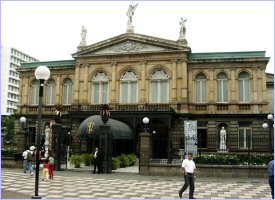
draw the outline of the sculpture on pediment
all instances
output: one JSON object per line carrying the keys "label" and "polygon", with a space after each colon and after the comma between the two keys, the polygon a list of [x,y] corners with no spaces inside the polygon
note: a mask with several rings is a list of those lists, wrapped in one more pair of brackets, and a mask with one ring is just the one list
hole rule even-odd
{"label": "sculpture on pediment", "polygon": [[130,3],[127,13],[128,18],[129,16],[128,25],[130,25],[132,24],[132,18],[136,9],[138,4],[135,4],[134,6],[133,2],[131,5]]}
{"label": "sculpture on pediment", "polygon": [[180,24],[181,28],[180,26],[180,32],[181,36],[183,33],[184,35],[186,31],[185,26],[185,22],[188,20],[186,19],[181,18]]}
{"label": "sculpture on pediment", "polygon": [[85,26],[82,26],[81,35],[82,41],[85,41],[86,43],[86,36],[87,30],[83,27]]}

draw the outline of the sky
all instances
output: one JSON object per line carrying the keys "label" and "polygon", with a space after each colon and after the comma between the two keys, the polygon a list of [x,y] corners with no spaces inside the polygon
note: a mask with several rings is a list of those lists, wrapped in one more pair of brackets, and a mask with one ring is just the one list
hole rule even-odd
{"label": "sky", "polygon": [[[274,1],[133,1],[138,5],[133,17],[133,24],[135,33],[147,35],[176,41],[179,36],[181,17],[186,18],[186,38],[193,53],[206,52],[228,52],[251,51],[266,51],[266,56],[271,57],[267,67],[266,73],[274,73]],[[71,54],[75,53],[81,40],[81,27],[84,26],[87,31],[86,40],[87,45],[91,45],[98,42],[126,33],[128,18],[126,14],[131,1],[1,1],[1,44],[9,45],[42,61],[68,60],[73,59]]]}

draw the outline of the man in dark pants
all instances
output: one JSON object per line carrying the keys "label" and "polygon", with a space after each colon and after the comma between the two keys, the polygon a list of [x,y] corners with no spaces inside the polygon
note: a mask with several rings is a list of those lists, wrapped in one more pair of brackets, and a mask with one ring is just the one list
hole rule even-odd
{"label": "man in dark pants", "polygon": [[269,183],[271,190],[272,199],[274,199],[274,160],[271,160],[268,165],[269,182]]}
{"label": "man in dark pants", "polygon": [[189,186],[189,199],[195,199],[193,195],[194,193],[195,186],[194,185],[195,171],[196,167],[195,164],[193,160],[193,155],[192,153],[188,153],[187,158],[183,160],[182,167],[183,172],[185,181],[185,183],[179,191],[179,197],[182,198],[182,194]]}
{"label": "man in dark pants", "polygon": [[98,148],[95,148],[94,157],[94,170],[93,172],[95,175],[96,171],[96,167],[98,171],[97,170],[98,175],[101,171],[100,166],[100,153]]}

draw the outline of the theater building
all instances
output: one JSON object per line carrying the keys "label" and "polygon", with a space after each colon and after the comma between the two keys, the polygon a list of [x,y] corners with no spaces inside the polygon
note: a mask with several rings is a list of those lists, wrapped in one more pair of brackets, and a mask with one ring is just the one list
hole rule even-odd
{"label": "theater building", "polygon": [[[101,104],[108,103],[111,108],[111,119],[110,124],[113,136],[113,155],[118,155],[122,153],[135,153],[139,156],[140,146],[140,133],[145,131],[142,119],[148,116],[149,122],[145,129],[150,135],[150,158],[163,159],[170,157],[176,158],[180,149],[185,149],[185,122],[192,121],[196,122],[197,144],[204,152],[218,152],[220,148],[220,131],[223,126],[227,133],[226,146],[226,152],[240,152],[248,149],[248,143],[251,143],[251,151],[270,152],[269,140],[271,140],[273,150],[273,137],[262,127],[268,113],[273,112],[273,75],[265,72],[269,57],[265,57],[265,51],[231,52],[217,52],[193,53],[185,37],[185,27],[181,27],[179,39],[175,41],[136,33],[131,28],[125,33],[88,46],[84,37],[70,60],[49,61],[30,63],[22,63],[20,69],[20,80],[19,103],[17,113],[18,120],[22,116],[27,117],[29,144],[34,144],[37,124],[39,82],[35,79],[34,72],[37,67],[43,65],[48,67],[51,73],[50,77],[45,83],[42,110],[42,119],[43,129],[55,119],[57,110],[62,113],[61,123],[64,134],[64,145],[69,131],[72,151],[76,153],[83,152],[91,153],[95,147],[99,145],[98,138],[101,121],[98,117]],[[19,130],[18,121],[15,127]]]}

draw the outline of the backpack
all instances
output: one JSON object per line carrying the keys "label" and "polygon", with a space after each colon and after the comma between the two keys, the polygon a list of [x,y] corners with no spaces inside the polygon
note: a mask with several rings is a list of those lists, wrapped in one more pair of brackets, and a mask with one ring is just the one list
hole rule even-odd
{"label": "backpack", "polygon": [[28,162],[33,161],[33,156],[29,151],[27,155],[27,160]]}
{"label": "backpack", "polygon": [[49,164],[52,164],[50,165],[54,164],[54,158],[50,156],[49,159]]}

